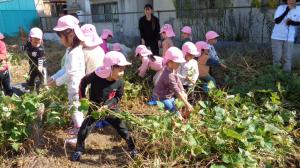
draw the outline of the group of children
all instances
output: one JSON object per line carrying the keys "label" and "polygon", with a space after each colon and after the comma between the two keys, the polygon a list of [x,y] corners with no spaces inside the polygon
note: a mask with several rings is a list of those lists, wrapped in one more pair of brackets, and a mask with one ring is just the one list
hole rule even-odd
{"label": "group of children", "polygon": [[[63,85],[67,85],[67,89],[69,104],[69,109],[72,113],[72,119],[74,126],[70,133],[77,134],[76,145],[76,149],[71,158],[74,161],[78,161],[84,151],[84,141],[93,128],[97,125],[98,120],[94,118],[89,114],[95,109],[91,106],[85,120],[83,114],[79,109],[80,104],[79,100],[85,97],[88,89],[89,99],[98,108],[106,108],[118,112],[119,110],[119,103],[124,93],[124,83],[122,79],[125,68],[131,64],[120,50],[120,43],[115,43],[112,48],[116,51],[111,51],[108,42],[113,36],[113,32],[107,28],[103,30],[101,37],[98,36],[95,26],[91,24],[85,24],[80,27],[78,19],[70,15],[60,17],[54,29],[60,39],[61,43],[65,46],[66,50],[61,62],[61,69],[49,78],[45,84],[49,87],[54,87]],[[162,57],[154,55],[145,45],[139,45],[135,51],[135,58],[141,59],[141,65],[138,69],[138,75],[143,78],[149,69],[156,71],[153,80],[154,86],[152,99],[156,101],[158,100],[164,103],[166,111],[174,112],[181,120],[188,119],[190,112],[193,111],[193,107],[188,101],[186,91],[196,84],[198,78],[207,81],[211,81],[215,84],[214,78],[209,73],[210,66],[220,66],[226,69],[226,66],[220,63],[218,56],[213,46],[217,42],[218,34],[212,31],[207,32],[206,37],[206,42],[200,41],[194,44],[191,40],[192,29],[186,25],[182,30],[182,40],[181,49],[174,46],[172,39],[175,35],[171,25],[167,24],[162,27],[160,32],[163,39],[162,44]],[[30,66],[29,79],[27,83],[30,88],[34,87],[35,79],[38,76],[42,82],[45,77],[44,69],[45,61],[43,42],[43,32],[38,28],[32,28],[30,32],[28,41],[23,48],[28,53]],[[134,157],[137,153],[133,139],[129,132],[125,122],[118,118],[110,115],[104,118],[106,122],[116,129],[120,136],[126,140],[131,156]],[[0,59],[1,59],[0,78],[4,90],[7,95],[12,95],[6,52],[5,43],[1,41],[5,37],[0,33]],[[183,101],[185,105],[186,112],[184,113],[177,110],[174,104],[175,96]]]}

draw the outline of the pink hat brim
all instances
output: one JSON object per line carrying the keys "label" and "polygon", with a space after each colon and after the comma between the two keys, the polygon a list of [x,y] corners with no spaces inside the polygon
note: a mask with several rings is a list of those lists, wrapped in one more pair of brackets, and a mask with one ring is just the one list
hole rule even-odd
{"label": "pink hat brim", "polygon": [[85,40],[84,42],[86,46],[91,47],[97,46],[103,43],[103,40],[97,35],[93,35],[89,36],[85,36]]}
{"label": "pink hat brim", "polygon": [[98,67],[95,71],[96,75],[100,77],[101,78],[108,78],[111,74],[111,67],[103,66]]}
{"label": "pink hat brim", "polygon": [[79,26],[75,28],[74,27],[74,31],[76,35],[80,41],[85,41],[86,39],[82,31]]}

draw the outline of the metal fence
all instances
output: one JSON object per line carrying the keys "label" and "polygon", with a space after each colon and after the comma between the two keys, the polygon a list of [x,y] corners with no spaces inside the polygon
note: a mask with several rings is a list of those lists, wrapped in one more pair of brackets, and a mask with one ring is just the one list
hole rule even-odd
{"label": "metal fence", "polygon": [[[172,25],[176,34],[175,43],[179,41],[180,35],[180,30],[183,26],[188,25],[192,27],[193,31],[193,41],[204,40],[205,31],[214,30],[221,34],[221,39],[228,41],[237,41],[261,43],[265,43],[270,41],[270,37],[273,26],[273,19],[274,9],[247,7],[229,7],[231,8],[211,9],[202,9],[178,11],[174,10],[164,11],[155,11],[154,15],[160,19],[160,25],[168,23]],[[103,28],[110,28],[115,32],[114,40],[125,44],[134,45],[139,42],[139,33],[138,24],[139,18],[145,14],[141,12],[131,12],[129,13],[123,13],[103,15],[83,15],[77,16],[81,23],[81,24],[90,23],[95,25],[99,34]],[[54,27],[58,19],[57,17],[41,17],[40,21],[43,31],[48,32],[53,32],[52,28]],[[95,22],[97,17],[105,18],[103,22]]]}

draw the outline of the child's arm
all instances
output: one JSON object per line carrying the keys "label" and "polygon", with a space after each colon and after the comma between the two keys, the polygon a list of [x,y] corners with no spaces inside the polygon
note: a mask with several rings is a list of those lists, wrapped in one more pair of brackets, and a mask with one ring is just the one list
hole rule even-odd
{"label": "child's arm", "polygon": [[192,105],[188,102],[186,93],[183,91],[181,93],[180,91],[177,95],[184,103],[188,111],[190,112],[194,110]]}
{"label": "child's arm", "polygon": [[95,72],[92,73],[87,75],[81,79],[79,87],[79,98],[82,99],[80,98],[85,98],[86,96],[86,88],[96,76]]}
{"label": "child's arm", "polygon": [[148,69],[149,63],[149,58],[145,57],[143,57],[142,60],[142,65],[138,68],[139,74],[137,74],[141,77],[144,77]]}

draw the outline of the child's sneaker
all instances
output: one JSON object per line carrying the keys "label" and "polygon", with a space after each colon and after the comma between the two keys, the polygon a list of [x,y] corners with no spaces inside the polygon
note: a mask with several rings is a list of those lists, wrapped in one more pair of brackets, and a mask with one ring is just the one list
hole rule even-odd
{"label": "child's sneaker", "polygon": [[135,158],[136,157],[138,153],[136,149],[134,149],[129,152],[131,158]]}
{"label": "child's sneaker", "polygon": [[146,103],[149,104],[147,105],[153,106],[157,105],[157,101],[153,100],[150,101]]}
{"label": "child's sneaker", "polygon": [[73,153],[71,157],[71,160],[74,161],[79,161],[81,157],[82,153],[83,152],[77,151]]}

